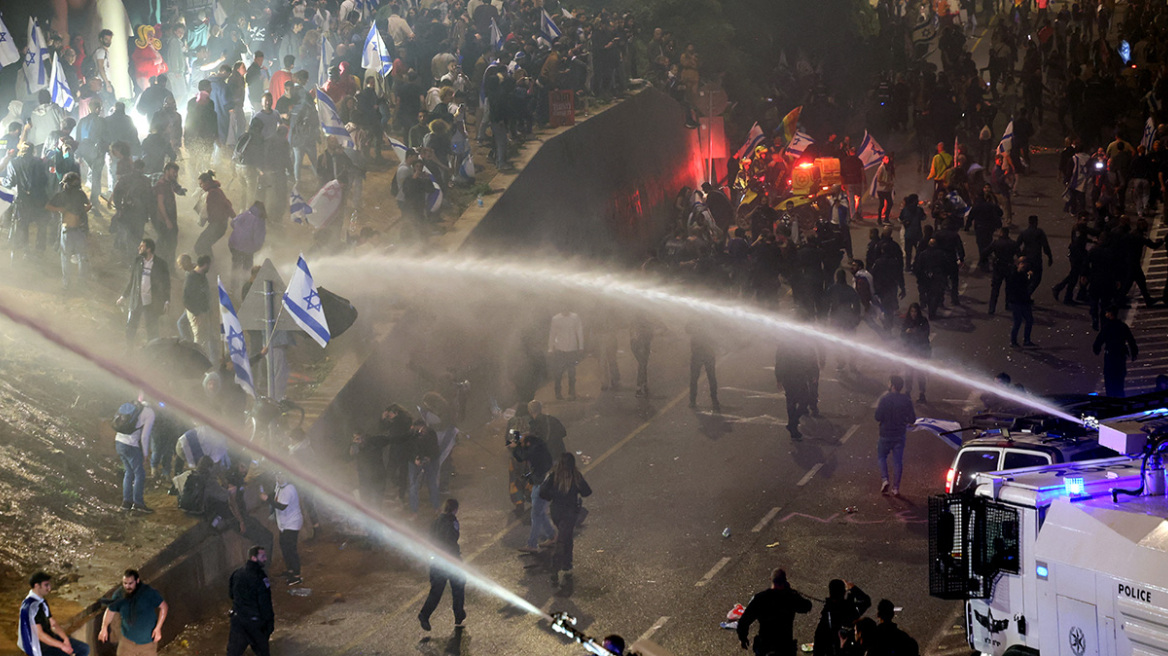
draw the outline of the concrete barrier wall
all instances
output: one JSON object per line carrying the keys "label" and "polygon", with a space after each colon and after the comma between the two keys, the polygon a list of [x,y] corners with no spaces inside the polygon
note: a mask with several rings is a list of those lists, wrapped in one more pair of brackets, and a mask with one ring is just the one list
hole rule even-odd
{"label": "concrete barrier wall", "polygon": [[[188,531],[140,569],[142,580],[158,590],[169,604],[169,614],[164,627],[162,645],[167,644],[189,624],[207,620],[221,611],[228,594],[228,582],[231,572],[243,564],[252,542],[236,532],[216,533],[205,523],[201,523]],[[96,601],[81,614],[62,623],[74,637],[94,647],[96,656],[116,654],[116,638],[105,644],[96,641],[105,607]],[[108,599],[119,587],[113,587],[103,596]],[[114,622],[114,633],[119,625]]]}
{"label": "concrete barrier wall", "polygon": [[646,248],[656,243],[664,233],[676,194],[682,186],[693,186],[702,180],[702,159],[696,129],[685,128],[685,113],[680,105],[662,92],[649,88],[547,141],[471,233],[461,248],[492,253],[530,254],[532,248],[594,258],[639,259]]}

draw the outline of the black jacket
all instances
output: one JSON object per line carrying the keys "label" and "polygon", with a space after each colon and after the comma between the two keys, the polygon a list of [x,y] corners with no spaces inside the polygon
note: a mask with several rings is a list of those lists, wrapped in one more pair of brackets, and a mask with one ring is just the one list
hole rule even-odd
{"label": "black jacket", "polygon": [[1003,277],[1009,274],[1013,270],[1015,257],[1019,254],[1019,248],[1017,243],[1007,237],[1003,237],[997,239],[992,242],[989,249],[993,272],[995,276]]}
{"label": "black jacket", "polygon": [[851,627],[871,605],[870,597],[857,586],[853,586],[843,599],[828,598],[824,603],[815,633],[814,644],[814,656],[829,656],[840,652],[840,631]]}
{"label": "black jacket", "polygon": [[183,303],[185,309],[196,315],[200,315],[210,311],[210,291],[208,279],[206,274],[193,271],[187,273],[183,290]]}
{"label": "black jacket", "polygon": [[552,466],[552,457],[544,440],[534,435],[528,435],[525,439],[528,445],[521,444],[513,448],[513,457],[518,461],[528,463],[531,467],[533,481],[543,481]]}
{"label": "black jacket", "polygon": [[767,653],[773,651],[781,654],[794,653],[793,621],[796,613],[808,613],[812,607],[811,601],[789,588],[771,588],[758,593],[750,600],[738,622],[737,633],[741,642],[747,642],[751,624],[757,621],[759,625],[759,632],[755,639],[755,653]]}
{"label": "black jacket", "polygon": [[579,511],[579,497],[586,497],[592,495],[592,490],[581,474],[579,478],[579,484],[573,483],[567,491],[560,490],[553,470],[543,481],[540,492],[540,497],[550,502],[550,513],[553,519],[560,517],[566,517]]}
{"label": "black jacket", "polygon": [[459,523],[455,515],[448,513],[440,513],[431,525],[430,535],[435,545],[441,547],[450,555],[456,558],[460,558],[460,549],[459,545],[460,531]]}
{"label": "black jacket", "polygon": [[[166,263],[156,255],[153,259],[151,278],[151,291],[152,305],[158,307],[170,300],[171,294],[170,274]],[[130,309],[135,309],[141,306],[141,282],[144,263],[144,258],[139,255],[132,264],[130,278],[121,295],[128,301]]]}
{"label": "black jacket", "polygon": [[1102,323],[1101,329],[1093,345],[1093,352],[1098,355],[1102,351],[1109,355],[1122,357],[1126,359],[1129,355],[1133,362],[1138,354],[1138,346],[1128,325],[1119,319],[1105,319]]}
{"label": "black jacket", "polygon": [[232,574],[229,581],[229,596],[232,601],[232,614],[245,621],[259,622],[264,631],[270,634],[274,629],[274,613],[272,605],[269,579],[262,566],[257,562],[250,560]]}

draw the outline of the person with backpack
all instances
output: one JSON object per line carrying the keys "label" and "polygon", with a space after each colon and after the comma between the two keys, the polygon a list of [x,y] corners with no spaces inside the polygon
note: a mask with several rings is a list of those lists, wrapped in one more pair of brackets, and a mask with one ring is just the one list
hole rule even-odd
{"label": "person with backpack", "polygon": [[115,443],[116,451],[122,462],[124,471],[122,488],[123,492],[122,510],[128,512],[135,511],[147,514],[155,512],[144,502],[144,492],[146,476],[145,464],[149,459],[151,436],[155,421],[155,411],[147,404],[140,400],[122,404],[110,423],[115,431]]}

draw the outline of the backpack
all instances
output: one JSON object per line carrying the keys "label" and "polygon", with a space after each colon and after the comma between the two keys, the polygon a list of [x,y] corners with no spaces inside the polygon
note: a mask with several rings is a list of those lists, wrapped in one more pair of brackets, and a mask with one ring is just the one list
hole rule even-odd
{"label": "backpack", "polygon": [[121,405],[118,409],[111,422],[113,428],[117,433],[129,435],[138,430],[137,423],[144,405],[138,402],[128,402]]}
{"label": "backpack", "polygon": [[232,161],[236,163],[243,163],[244,159],[244,155],[250,145],[252,135],[249,131],[239,138],[235,147],[232,158]]}
{"label": "backpack", "polygon": [[176,478],[176,486],[179,490],[178,508],[190,514],[200,515],[206,511],[206,479],[195,471],[188,471]]}

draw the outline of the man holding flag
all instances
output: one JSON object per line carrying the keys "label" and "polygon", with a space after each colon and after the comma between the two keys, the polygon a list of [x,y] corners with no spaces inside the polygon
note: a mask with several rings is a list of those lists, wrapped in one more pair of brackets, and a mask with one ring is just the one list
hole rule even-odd
{"label": "man holding flag", "polygon": [[52,102],[59,106],[67,113],[73,113],[76,103],[72,90],[69,87],[64,71],[61,66],[57,54],[54,54],[49,88],[50,88]]}
{"label": "man holding flag", "polygon": [[366,37],[362,54],[362,66],[367,70],[375,70],[383,77],[388,74],[392,67],[392,60],[388,50],[376,26],[376,21],[373,21]]}

